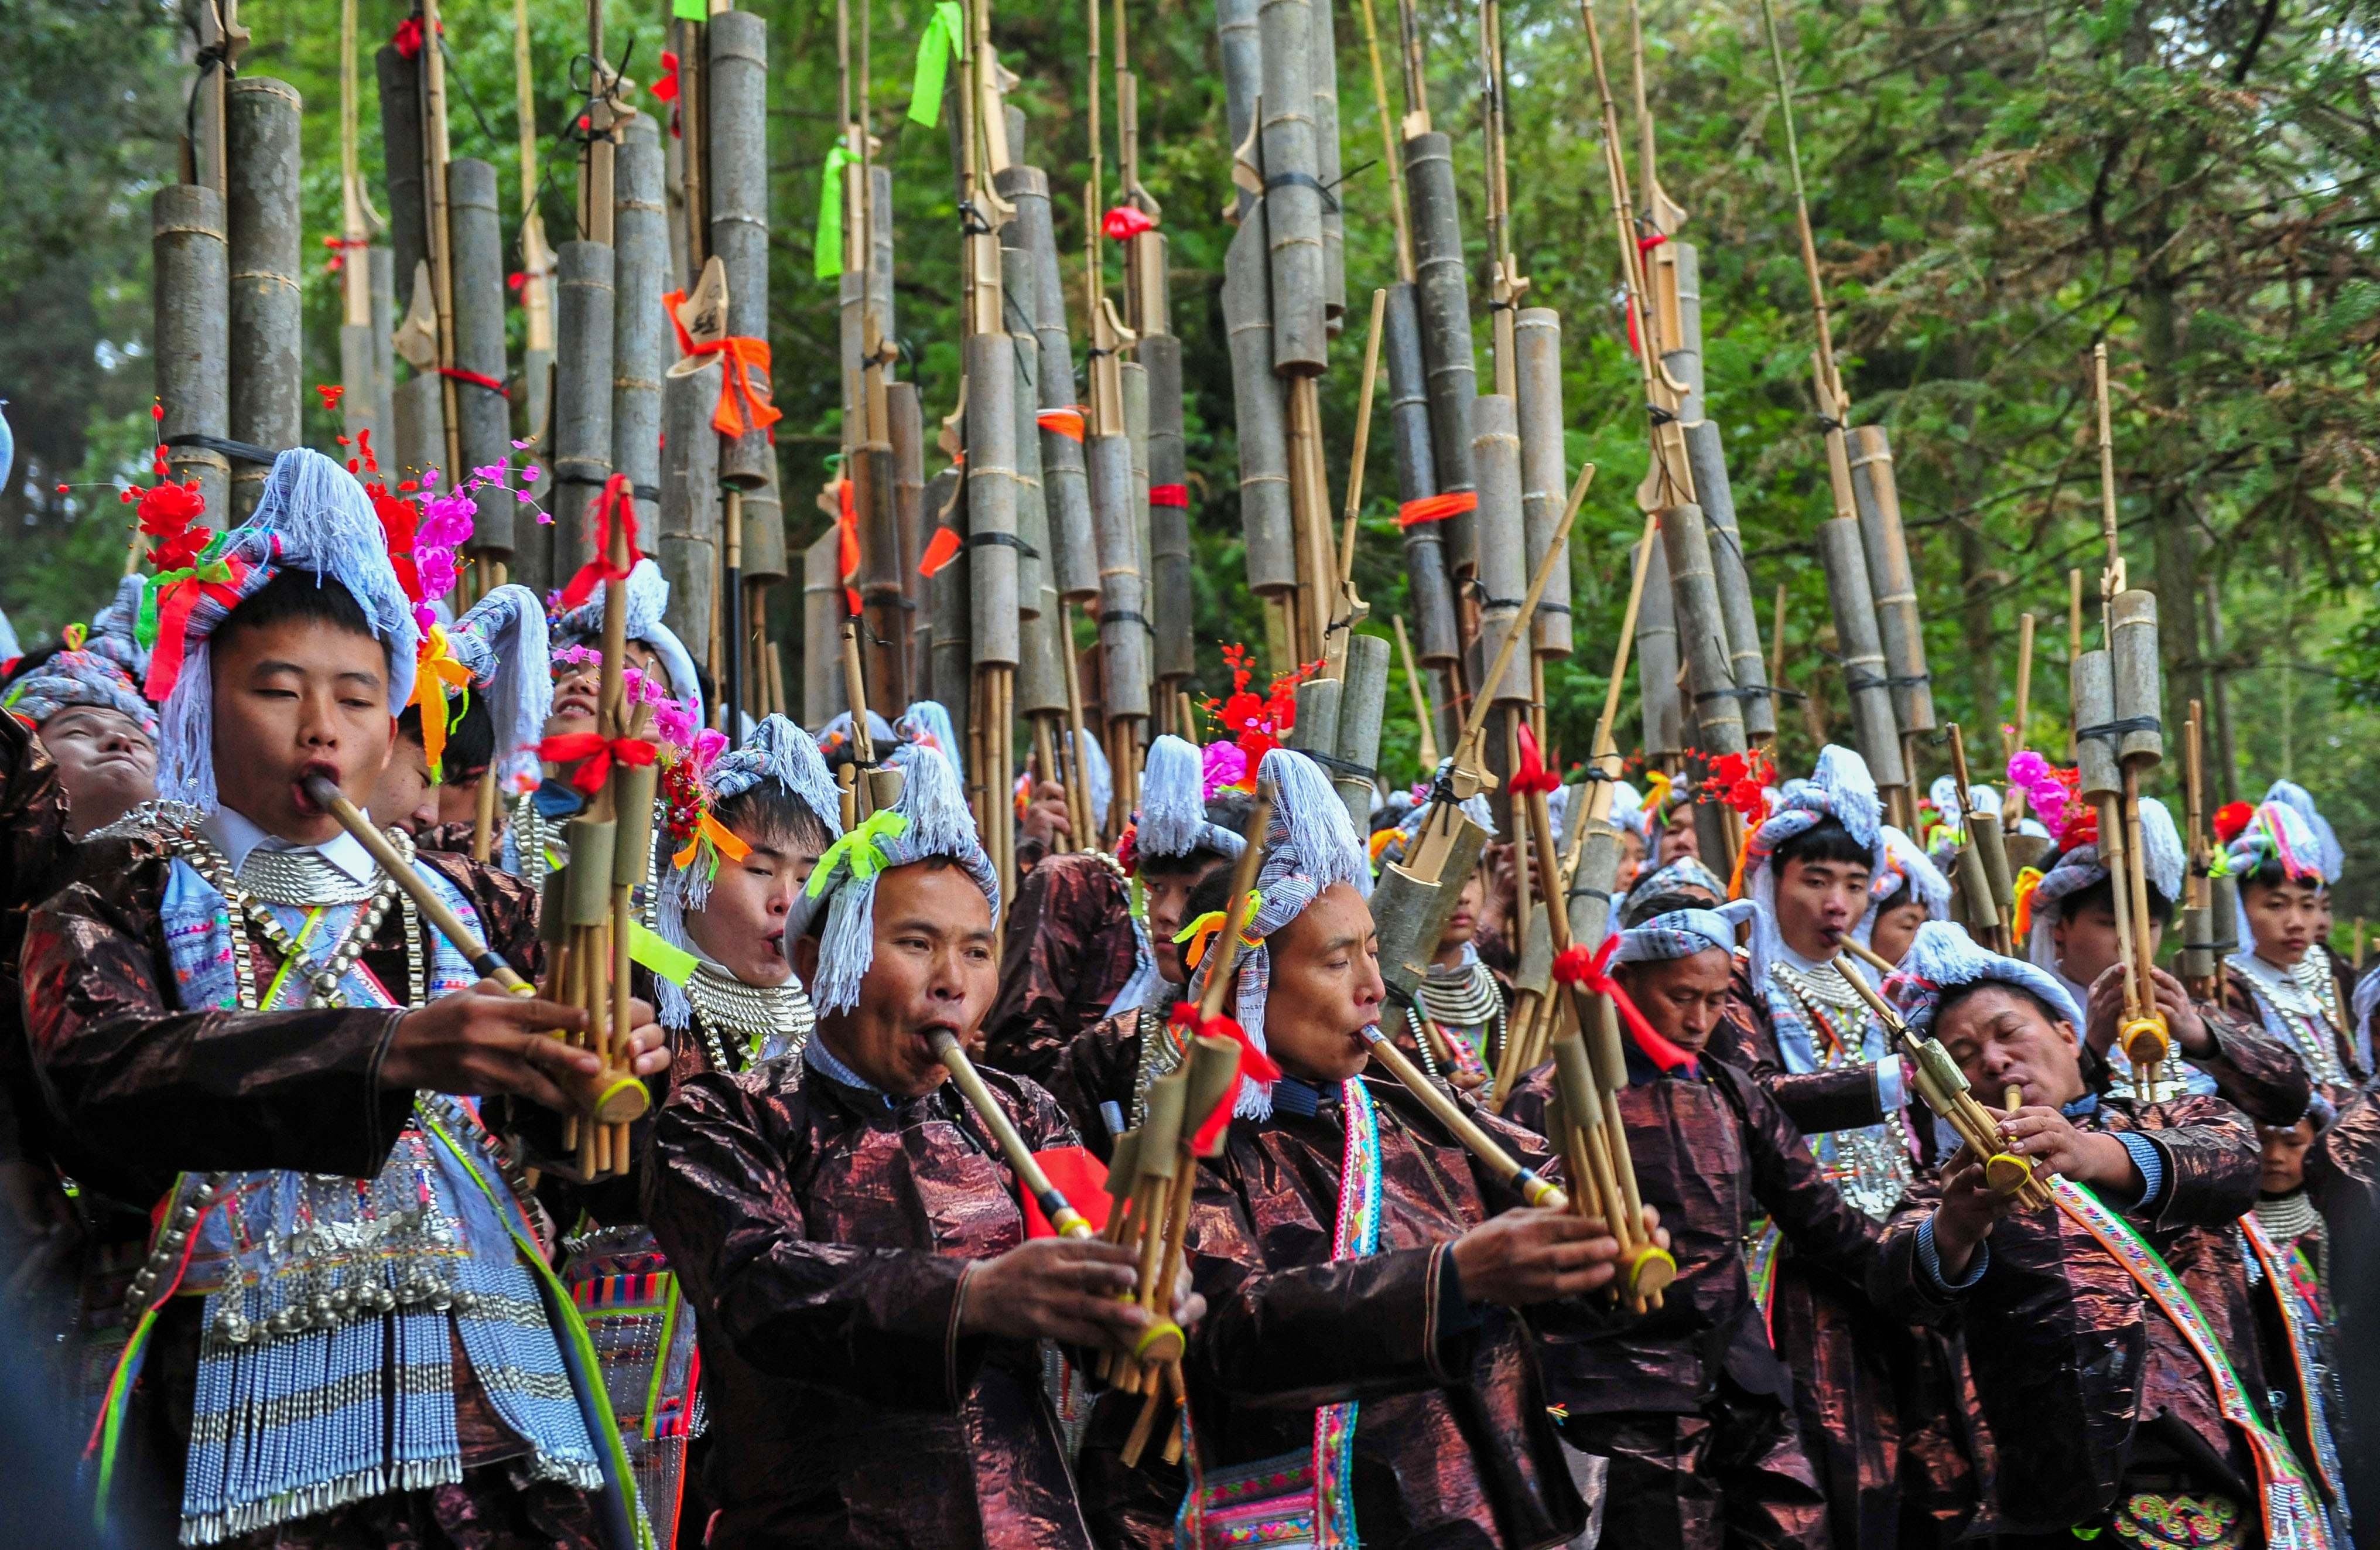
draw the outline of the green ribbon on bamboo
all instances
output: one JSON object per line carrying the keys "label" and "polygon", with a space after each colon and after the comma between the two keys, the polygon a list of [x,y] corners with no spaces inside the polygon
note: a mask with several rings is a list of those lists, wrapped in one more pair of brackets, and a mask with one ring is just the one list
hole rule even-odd
{"label": "green ribbon on bamboo", "polygon": [[892,808],[881,809],[840,837],[818,859],[805,889],[813,899],[823,896],[834,881],[838,864],[847,864],[853,883],[865,885],[891,864],[884,848],[886,843],[902,836],[908,828],[908,819]]}
{"label": "green ribbon on bamboo", "polygon": [[947,68],[953,56],[964,62],[969,55],[964,11],[956,0],[939,0],[920,38],[915,64],[912,98],[907,114],[908,119],[929,128],[938,125]]}
{"label": "green ribbon on bamboo", "polygon": [[831,147],[824,163],[814,242],[814,275],[820,280],[837,279],[843,273],[844,225],[843,171],[856,159],[839,142]]}

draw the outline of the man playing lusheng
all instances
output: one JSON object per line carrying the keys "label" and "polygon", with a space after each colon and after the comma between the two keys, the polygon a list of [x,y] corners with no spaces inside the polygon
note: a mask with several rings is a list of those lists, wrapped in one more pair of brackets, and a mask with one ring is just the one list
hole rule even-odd
{"label": "man playing lusheng", "polygon": [[[2131,1544],[2322,1544],[2322,1486],[2271,1415],[2288,1375],[2261,1360],[2257,1300],[2270,1300],[2283,1266],[2252,1215],[2260,1165],[2252,1127],[2220,1098],[2185,1094],[2150,1105],[2089,1092],[2082,1079],[2071,997],[2043,970],[1977,948],[1954,924],[1928,923],[1888,990],[1914,1031],[1935,1036],[1980,1094],[2018,1088],[2021,1103],[2002,1126],[2010,1153],[2055,1176],[2056,1205],[2024,1214],[1986,1184],[1982,1161],[1961,1149],[1895,1213],[1869,1281],[1876,1298],[1903,1316],[1938,1322],[1959,1315],[1979,1403],[1998,1446],[1998,1542],[2065,1545],[2109,1528]],[[2242,1252],[2255,1256],[2259,1285],[2252,1290]]]}
{"label": "man playing lusheng", "polygon": [[[718,1507],[710,1546],[1084,1547],[1092,1544],[1041,1385],[1040,1340],[1129,1348],[1147,1316],[1115,1296],[1135,1284],[1130,1250],[1106,1242],[1027,1238],[1014,1178],[982,1121],[947,1080],[930,1036],[969,1039],[992,1002],[998,884],[946,760],[915,745],[895,753],[903,795],[830,848],[809,881],[816,909],[793,958],[818,1009],[818,1029],[801,1050],[735,1076],[710,1071],[689,1080],[660,1117],[647,1187],[649,1218],[696,1305],[713,1432],[706,1484]],[[986,1069],[982,1079],[1027,1144],[1041,1151],[1076,1142],[1053,1100],[1030,1080]],[[1175,1308],[1184,1324],[1200,1312],[1191,1298]]]}
{"label": "man playing lusheng", "polygon": [[[1613,974],[1649,1028],[1624,1046],[1631,1082],[1620,1104],[1642,1198],[1669,1228],[1679,1272],[1659,1310],[1585,1339],[1549,1335],[1539,1345],[1549,1398],[1564,1410],[1563,1435],[1576,1448],[1609,1460],[1601,1530],[1607,1544],[1717,1550],[1722,1544],[1810,1547],[1830,1544],[1826,1500],[1799,1438],[1791,1378],[1772,1349],[1744,1251],[1744,1223],[1765,1213],[1797,1256],[1852,1281],[1864,1281],[1876,1241],[1875,1224],[1846,1203],[1793,1124],[1748,1074],[1701,1053],[1728,1010],[1736,921],[1752,908],[1742,901],[1720,909],[1685,909],[1654,917],[1622,932]],[[1538,1130],[1554,1087],[1549,1067],[1520,1088],[1511,1116]]]}
{"label": "man playing lusheng", "polygon": [[[163,700],[164,787],[199,817],[129,822],[90,843],[79,881],[34,911],[24,974],[34,1059],[60,1118],[60,1160],[81,1186],[101,1234],[151,1239],[121,1312],[131,1336],[103,1404],[96,1462],[103,1503],[131,1518],[140,1540],[176,1515],[186,1543],[379,1546],[471,1532],[586,1546],[626,1532],[631,1502],[614,1434],[589,1429],[596,1375],[577,1364],[575,1317],[547,1271],[504,1152],[480,1127],[474,1108],[445,1094],[506,1094],[565,1107],[561,1085],[598,1063],[549,1032],[583,1020],[576,1009],[508,995],[419,921],[359,845],[307,794],[302,782],[321,775],[354,800],[370,790],[390,752],[395,712],[407,702],[416,629],[370,506],[352,477],[326,458],[282,453],[249,525],[214,552],[229,580],[181,582],[160,604],[167,634],[152,664],[151,691]],[[536,969],[531,898],[510,880],[454,856],[422,857],[427,882],[520,973]],[[106,1500],[111,1465],[140,1455],[172,1498]],[[641,1075],[666,1064],[660,1031],[639,1004],[630,1057]]]}

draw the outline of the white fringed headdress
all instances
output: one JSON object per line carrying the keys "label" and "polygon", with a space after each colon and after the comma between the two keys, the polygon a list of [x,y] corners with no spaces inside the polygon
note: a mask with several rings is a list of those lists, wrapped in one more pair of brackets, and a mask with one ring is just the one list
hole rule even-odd
{"label": "white fringed headdress", "polygon": [[886,762],[905,775],[900,799],[840,837],[819,860],[806,890],[811,901],[830,900],[811,998],[820,1015],[849,1010],[856,1005],[865,975],[873,961],[873,903],[880,873],[938,855],[957,860],[985,895],[996,925],[1002,903],[997,874],[979,839],[953,767],[939,752],[916,745],[900,745]]}
{"label": "white fringed headdress", "polygon": [[2081,1035],[2085,1023],[2080,1007],[2057,977],[2029,962],[1995,954],[1975,944],[1961,926],[1950,921],[1930,921],[1921,925],[1898,971],[1885,980],[1883,993],[1912,1031],[1922,1036],[1929,1033],[1941,998],[1950,989],[1984,981],[2001,982],[2034,994]]}
{"label": "white fringed headdress", "polygon": [[133,632],[145,581],[135,574],[121,579],[115,599],[96,615],[80,644],[57,651],[40,665],[8,685],[0,705],[37,726],[70,705],[89,705],[115,711],[134,721],[152,739],[158,731],[157,712],[139,690],[151,653],[140,647]]}
{"label": "white fringed headdress", "polygon": [[1208,820],[1203,794],[1202,755],[1196,745],[1167,733],[1153,738],[1146,754],[1134,848],[1141,855],[1181,857],[1204,849],[1235,860],[1245,850],[1245,837]]}
{"label": "white fringed headdress", "polygon": [[[670,583],[653,559],[642,556],[632,567],[626,583],[625,637],[647,644],[662,661],[668,677],[671,694],[691,713],[698,726],[706,725],[703,701],[695,665],[686,647],[663,621],[671,593]],[[585,603],[563,615],[553,623],[552,644],[557,647],[581,645],[601,648],[607,582],[598,582]]]}
{"label": "white fringed headdress", "polygon": [[1736,945],[1736,926],[1751,919],[1755,909],[1749,900],[1736,900],[1708,908],[1676,910],[1650,918],[1637,926],[1620,931],[1620,945],[1613,955],[1613,962],[1668,961],[1716,948],[1731,956]]}
{"label": "white fringed headdress", "polygon": [[[1273,792],[1264,854],[1254,887],[1258,900],[1254,917],[1243,933],[1235,1014],[1252,1047],[1266,1051],[1265,1013],[1269,983],[1269,938],[1303,912],[1325,888],[1342,882],[1368,899],[1372,881],[1366,846],[1355,831],[1326,772],[1302,754],[1278,748],[1267,752],[1258,769],[1259,789],[1269,780]],[[1244,1117],[1263,1118],[1270,1114],[1270,1090],[1245,1079],[1232,1112]]]}
{"label": "white fringed headdress", "polygon": [[[201,588],[180,622],[181,652],[178,664],[162,648],[152,657],[148,693],[162,696],[158,784],[160,795],[208,812],[219,803],[212,763],[212,705],[209,640],[232,610],[285,569],[313,572],[318,581],[343,584],[358,602],[388,653],[390,714],[399,714],[411,699],[419,632],[408,600],[393,568],[384,530],[360,483],[337,462],[306,448],[294,448],[278,454],[249,521],[211,543],[200,568],[221,568],[228,580],[202,582],[195,577],[172,585]],[[161,620],[176,616],[171,596],[161,598]],[[175,666],[170,687],[159,681],[165,665]],[[212,589],[227,586],[237,596],[225,603]]]}
{"label": "white fringed headdress", "polygon": [[531,590],[516,582],[495,588],[465,613],[448,633],[448,650],[470,672],[472,690],[487,693],[495,736],[495,772],[507,794],[534,787],[542,775],[536,749],[551,712],[552,687],[546,617],[542,606]]}
{"label": "white fringed headdress", "polygon": [[[702,775],[700,786],[706,811],[771,781],[816,815],[832,840],[841,836],[839,795],[812,737],[783,715],[771,714],[759,723],[746,746],[719,757]],[[685,928],[686,912],[704,909],[722,858],[710,839],[698,828],[681,867],[675,855],[664,856],[655,903],[655,933],[664,940],[689,952],[698,951]],[[686,1027],[691,1007],[681,987],[656,976],[658,1006],[663,1026]],[[815,903],[808,890],[796,894],[787,916],[784,932],[789,942],[805,933]]]}
{"label": "white fringed headdress", "polygon": [[2279,804],[2290,810],[2302,819],[2314,839],[2324,883],[2334,885],[2343,873],[2344,854],[2334,830],[2319,812],[2311,794],[2296,783],[2283,779],[2275,781],[2265,793],[2265,802]]}
{"label": "white fringed headdress", "polygon": [[1884,862],[1871,877],[1869,906],[1853,934],[1863,945],[1871,941],[1874,925],[1884,904],[1907,885],[1913,899],[1925,907],[1930,920],[1949,919],[1952,886],[1942,872],[1909,835],[1888,824],[1881,828]]}
{"label": "white fringed headdress", "polygon": [[894,724],[892,729],[901,740],[936,749],[945,754],[959,775],[962,790],[965,784],[965,761],[949,710],[938,701],[926,700],[911,703]]}
{"label": "white fringed headdress", "polygon": [[1773,812],[1747,838],[1744,872],[1746,895],[1760,906],[1752,937],[1749,970],[1755,987],[1766,985],[1768,967],[1783,946],[1775,917],[1776,875],[1771,859],[1778,848],[1831,816],[1857,842],[1869,848],[1871,877],[1887,870],[1889,860],[1885,840],[1880,796],[1864,759],[1852,750],[1831,744],[1822,748],[1812,777],[1785,782]]}

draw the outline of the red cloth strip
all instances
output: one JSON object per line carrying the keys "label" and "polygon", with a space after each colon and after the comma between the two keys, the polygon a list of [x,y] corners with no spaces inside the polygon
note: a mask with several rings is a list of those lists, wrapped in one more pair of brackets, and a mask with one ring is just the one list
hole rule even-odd
{"label": "red cloth strip", "polygon": [[931,578],[958,554],[964,545],[960,535],[949,527],[940,527],[929,541],[918,568],[921,577]]}
{"label": "red cloth strip", "polygon": [[1164,506],[1186,509],[1189,504],[1187,484],[1151,485],[1148,500],[1153,506]]}
{"label": "red cloth strip", "polygon": [[1590,992],[1609,996],[1642,1053],[1665,1071],[1695,1068],[1696,1057],[1674,1044],[1654,1029],[1627,994],[1608,972],[1608,966],[1621,939],[1616,935],[1606,940],[1599,951],[1591,953],[1584,945],[1575,945],[1558,956],[1553,965],[1553,976],[1560,982],[1581,985]]}
{"label": "red cloth strip", "polygon": [[1078,443],[1085,441],[1086,429],[1083,407],[1079,406],[1041,410],[1037,416],[1037,424],[1040,429],[1061,434]]}
{"label": "red cloth strip", "polygon": [[[627,475],[614,473],[589,506],[589,515],[593,519],[595,555],[574,575],[561,595],[564,608],[576,608],[586,602],[598,583],[624,581],[642,555],[638,544],[638,531],[632,488]],[[614,568],[609,561],[615,521],[624,525],[629,556],[626,568]]]}
{"label": "red cloth strip", "polygon": [[438,369],[441,376],[485,389],[509,399],[508,386],[500,379],[468,371],[460,368],[443,367]]}
{"label": "red cloth strip", "polygon": [[1457,515],[1475,511],[1478,504],[1475,490],[1429,496],[1403,503],[1399,507],[1397,523],[1402,528],[1439,520]]}
{"label": "red cloth strip", "polygon": [[577,760],[580,765],[568,783],[589,798],[602,788],[614,761],[638,767],[652,765],[657,752],[651,745],[637,738],[604,739],[599,733],[584,732],[544,738],[537,747],[539,758],[556,764]]}

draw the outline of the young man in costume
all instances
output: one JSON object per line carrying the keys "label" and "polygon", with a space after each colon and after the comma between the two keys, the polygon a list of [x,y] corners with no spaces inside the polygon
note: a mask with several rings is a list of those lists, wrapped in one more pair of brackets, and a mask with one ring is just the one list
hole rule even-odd
{"label": "young man in costume", "polygon": [[1903,1316],[1936,1322],[1958,1314],[1981,1408],[1997,1445],[1998,1544],[2066,1544],[2109,1528],[2132,1544],[2331,1544],[2327,1509],[2335,1476],[2325,1429],[2305,1434],[2303,1397],[2284,1393],[2289,1375],[2261,1358],[2257,1301],[2272,1302],[2281,1261],[2252,1215],[2259,1160],[2251,1126],[2221,1099],[2188,1094],[2149,1104],[2091,1092],[2082,1074],[2076,1006],[2046,970],[1977,948],[1956,925],[1926,925],[1888,992],[1913,1029],[1936,1037],[1980,1094],[2019,1087],[2022,1105],[2003,1125],[2009,1151],[2053,1175],[2054,1206],[2022,1213],[1985,1183],[1983,1162],[1961,1149],[1895,1213],[1869,1282],[1876,1298]]}
{"label": "young man in costume", "polygon": [[[642,954],[672,1050],[671,1088],[706,1072],[735,1074],[799,1052],[814,1029],[815,1014],[790,958],[811,912],[805,886],[818,858],[839,836],[837,795],[811,737],[782,715],[763,718],[746,745],[710,763],[674,750],[665,754],[664,799],[669,813],[655,927],[658,944]],[[699,1544],[713,1505],[702,1482],[710,1441],[699,1434],[698,1322],[647,1220],[639,1183],[619,1178],[583,1188],[546,1191],[569,1230],[562,1278],[578,1306],[601,1311],[589,1328],[658,1549]]]}
{"label": "young man in costume", "polygon": [[[1027,1239],[1014,1179],[999,1150],[932,1052],[929,1034],[969,1040],[992,1001],[997,882],[950,766],[937,752],[905,746],[890,762],[905,777],[900,799],[842,837],[820,860],[807,886],[814,910],[793,959],[817,1007],[818,1029],[801,1049],[737,1076],[705,1072],[683,1085],[659,1117],[646,1190],[650,1218],[697,1310],[713,1447],[705,1481],[719,1509],[707,1542],[715,1550],[758,1546],[1087,1547],[1091,1543],[1041,1385],[1040,1340],[1128,1347],[1143,1327],[1139,1308],[1114,1296],[1135,1284],[1129,1250],[1099,1241]],[[1028,1146],[1073,1148],[1076,1139],[1050,1097],[1030,1081],[987,1068],[982,1079]],[[1199,1312],[1193,1299],[1175,1307],[1183,1323]]]}
{"label": "young man in costume", "polygon": [[[1200,1168],[1188,1236],[1193,1271],[1212,1312],[1185,1357],[1194,1463],[1181,1543],[1204,1549],[1302,1518],[1313,1542],[1377,1546],[1494,1544],[1526,1550],[1568,1541],[1585,1515],[1540,1393],[1517,1309],[1548,1328],[1599,1322],[1584,1297],[1613,1277],[1618,1247],[1595,1219],[1518,1204],[1398,1082],[1366,1075],[1371,1030],[1383,998],[1368,906],[1369,861],[1327,775],[1301,755],[1275,749],[1259,768],[1275,793],[1257,910],[1231,1001],[1248,1044],[1278,1065],[1277,1080],[1244,1080],[1220,1156]],[[1547,1166],[1543,1141],[1482,1112],[1478,1121],[1533,1166]]]}
{"label": "young man in costume", "polygon": [[[1745,889],[1755,905],[1749,950],[1739,959],[1730,1019],[1714,1032],[1708,1053],[1748,1070],[1806,1136],[1817,1158],[1852,1205],[1879,1222],[1889,1213],[1913,1174],[1901,1059],[1837,965],[1874,908],[1873,880],[1892,864],[1878,795],[1858,754],[1832,744],[1822,750],[1812,779],[1787,782],[1773,814],[1746,838]],[[1958,1495],[1966,1463],[1926,1430],[1937,1378],[1926,1346],[1908,1325],[1880,1316],[1859,1285],[1823,1267],[1786,1257],[1775,1275],[1773,1344],[1795,1373],[1800,1430],[1829,1502],[1832,1535],[1837,1544],[1888,1547],[1898,1543],[1903,1520]]]}
{"label": "young man in costume", "polygon": [[[2026,957],[2050,974],[2084,1012],[2084,1076],[2096,1090],[2164,1099],[2184,1091],[2200,1095],[2220,1094],[2259,1122],[2289,1123],[2304,1113],[2310,1089],[2304,1068],[2292,1049],[2271,1038],[2255,1019],[2192,1000],[2180,981],[2161,967],[2151,968],[2152,991],[2178,1048],[2156,1094],[2135,1093],[2136,1072],[2117,1042],[2123,1017],[2123,982],[2115,912],[2115,881],[2101,860],[2094,824],[2076,834],[2071,821],[2065,837],[2075,842],[2057,857],[2030,896]],[[2142,799],[2142,831],[2148,892],[2150,951],[2154,956],[2182,893],[2187,851],[2168,810],[2155,799]]]}
{"label": "young man in costume", "polygon": [[[1743,1225],[1759,1214],[1775,1223],[1796,1257],[1853,1282],[1864,1281],[1877,1236],[1874,1223],[1848,1205],[1776,1102],[1743,1071],[1702,1054],[1730,1003],[1736,924],[1752,908],[1741,901],[1719,909],[1686,909],[1658,915],[1621,932],[1613,974],[1650,1030],[1624,1045],[1630,1081],[1620,1105],[1642,1198],[1669,1228],[1679,1271],[1659,1309],[1607,1334],[1580,1340],[1549,1336],[1539,1344],[1549,1399],[1563,1410],[1562,1435],[1576,1448],[1609,1460],[1601,1530],[1605,1544],[1718,1549],[1723,1543],[1805,1547],[1829,1544],[1827,1501],[1798,1434],[1791,1377],[1772,1349],[1766,1326],[1767,1285],[1774,1270],[1774,1239],[1763,1263],[1747,1263]],[[1510,1116],[1539,1131],[1554,1088],[1550,1068],[1534,1074],[1516,1094]]]}
{"label": "young man in costume", "polygon": [[2238,886],[2242,949],[2226,960],[2225,1009],[2261,1027],[2299,1054],[2315,1087],[2336,1105],[2343,1105],[2373,1071],[2370,1034],[2352,1017],[2352,982],[2343,980],[2318,934],[2329,880],[2329,850],[2296,805],[2268,799],[2239,824],[2236,806],[2218,812],[2218,833],[2228,829],[2227,861]]}
{"label": "young man in costume", "polygon": [[[165,589],[148,687],[162,702],[163,789],[200,817],[137,812],[83,845],[79,881],[33,912],[24,958],[30,1045],[59,1121],[59,1152],[103,1239],[148,1239],[120,1308],[125,1339],[101,1408],[91,1462],[103,1508],[128,1515],[136,1540],[177,1517],[186,1544],[377,1545],[481,1532],[573,1545],[626,1542],[633,1502],[614,1431],[592,1409],[600,1378],[580,1361],[584,1336],[552,1279],[505,1152],[456,1094],[504,1094],[562,1107],[564,1084],[599,1063],[551,1035],[583,1021],[577,1010],[505,993],[435,934],[302,783],[319,775],[360,800],[380,775],[414,675],[416,628],[369,500],[349,474],[316,453],[293,449],[278,458],[251,521],[211,548],[225,580],[187,579]],[[421,857],[427,884],[524,975],[537,967],[531,897],[508,879],[452,856]],[[660,1030],[638,1005],[627,1049],[639,1075],[666,1067]],[[108,1491],[132,1456],[171,1496]]]}

